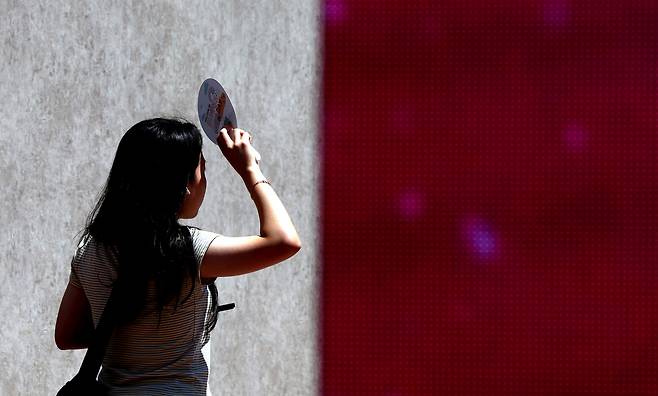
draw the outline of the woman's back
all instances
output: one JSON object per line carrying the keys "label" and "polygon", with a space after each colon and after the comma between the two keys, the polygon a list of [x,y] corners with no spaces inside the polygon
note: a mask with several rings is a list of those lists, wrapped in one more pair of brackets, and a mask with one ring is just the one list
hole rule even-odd
{"label": "woman's back", "polygon": [[[188,299],[181,302],[175,311],[173,306],[164,306],[158,328],[158,314],[155,302],[155,285],[151,284],[148,289],[145,310],[133,323],[116,328],[109,342],[98,379],[110,387],[112,394],[206,394],[208,373],[207,359],[209,334],[204,330],[210,309],[210,296],[207,285],[203,285],[197,277],[194,290]],[[89,301],[94,325],[97,325],[111,291],[111,285],[117,275],[117,261],[111,250],[88,235],[80,244],[71,265],[71,284],[83,289]],[[209,245],[218,234],[189,227],[197,264],[201,261]],[[192,283],[187,278],[181,296],[186,296]]]}
{"label": "woman's back", "polygon": [[[55,342],[60,349],[88,348],[92,332],[88,311],[96,327],[111,293],[111,286],[119,275],[120,298],[115,318],[118,324],[106,350],[99,380],[110,387],[110,394],[207,394],[209,333],[215,325],[219,310],[216,287],[212,281],[217,277],[241,275],[271,266],[292,256],[301,249],[301,242],[286,210],[258,165],[259,154],[252,148],[250,134],[237,128],[221,129],[216,143],[231,165],[243,179],[260,217],[261,235],[226,237],[181,225],[178,220],[196,217],[206,192],[205,161],[202,151],[202,136],[194,125],[183,120],[156,118],[138,122],[121,139],[105,186],[85,225],[83,238],[71,266],[70,280],[61,302],[55,332]],[[177,299],[180,303],[175,311],[168,302]],[[161,308],[163,314],[158,328],[158,315]]]}

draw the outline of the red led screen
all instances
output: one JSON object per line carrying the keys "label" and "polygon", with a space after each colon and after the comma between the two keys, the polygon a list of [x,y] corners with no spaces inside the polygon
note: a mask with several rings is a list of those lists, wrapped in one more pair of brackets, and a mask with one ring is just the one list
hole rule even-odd
{"label": "red led screen", "polygon": [[658,395],[658,282],[657,149],[658,3],[651,1],[509,1],[367,1],[325,0],[324,5],[324,53],[322,121],[322,216],[321,390],[323,395]]}

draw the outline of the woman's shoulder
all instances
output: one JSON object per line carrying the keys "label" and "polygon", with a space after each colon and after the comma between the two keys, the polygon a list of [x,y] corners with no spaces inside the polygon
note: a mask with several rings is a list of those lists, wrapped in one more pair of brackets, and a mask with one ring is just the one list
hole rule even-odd
{"label": "woman's shoulder", "polygon": [[92,236],[90,233],[85,233],[80,239],[78,245],[77,244],[77,249],[83,249],[89,242],[93,237]]}
{"label": "woman's shoulder", "polygon": [[87,289],[94,288],[100,281],[104,286],[111,284],[112,280],[116,278],[116,274],[118,269],[118,263],[116,259],[116,252],[110,247],[101,242],[91,235],[86,233],[79,241],[72,260],[71,265],[72,270]]}
{"label": "woman's shoulder", "polygon": [[113,264],[116,258],[116,251],[110,246],[98,240],[92,234],[88,233],[82,236],[76,248],[74,256],[74,261],[93,261],[97,264],[102,263],[111,263]]}
{"label": "woman's shoulder", "polygon": [[76,248],[74,256],[77,258],[81,257],[91,246],[95,245],[95,242],[93,236],[89,233],[85,233],[80,239]]}
{"label": "woman's shoulder", "polygon": [[192,226],[186,226],[190,233],[192,239],[192,243],[195,255],[197,259],[198,263],[200,263],[207,250],[209,246],[215,238],[222,235],[211,231],[204,230],[198,227]]}
{"label": "woman's shoulder", "polygon": [[193,239],[213,238],[213,239],[218,236],[223,236],[220,234],[212,231],[206,230],[203,229],[195,226],[188,225],[186,226],[190,233]]}

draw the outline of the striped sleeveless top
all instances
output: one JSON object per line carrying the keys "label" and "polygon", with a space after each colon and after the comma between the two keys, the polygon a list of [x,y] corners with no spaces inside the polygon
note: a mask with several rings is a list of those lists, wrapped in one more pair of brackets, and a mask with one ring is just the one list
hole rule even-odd
{"label": "striped sleeveless top", "polygon": [[[180,303],[176,311],[171,307],[165,306],[162,312],[160,327],[157,327],[158,319],[155,302],[155,288],[152,283],[147,293],[146,314],[137,318],[135,322],[115,329],[107,347],[98,380],[110,388],[110,395],[211,395],[208,388],[209,334],[203,333],[210,311],[211,299],[207,284],[203,284],[197,278],[194,291],[184,303]],[[116,279],[116,258],[107,247],[88,236],[81,241],[71,263],[70,284],[82,288],[90,304],[94,326],[97,326],[111,291],[111,282]],[[188,226],[192,239],[195,256],[199,265],[211,241],[219,234]],[[183,297],[187,296],[192,283],[189,279],[183,288]]]}

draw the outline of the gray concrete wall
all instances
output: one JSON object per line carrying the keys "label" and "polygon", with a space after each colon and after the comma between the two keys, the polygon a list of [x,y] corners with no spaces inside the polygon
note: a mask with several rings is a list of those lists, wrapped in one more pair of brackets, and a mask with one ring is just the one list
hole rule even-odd
{"label": "gray concrete wall", "polygon": [[[75,239],[105,180],[121,135],[136,122],[157,115],[181,115],[197,123],[196,92],[206,76],[218,79],[231,95],[242,128],[249,130],[262,157],[261,167],[287,208],[304,244],[302,250],[288,261],[256,273],[217,281],[222,302],[237,302],[236,310],[223,313],[212,337],[210,384],[214,395],[307,395],[316,393],[318,374],[316,331],[319,282],[317,211],[318,152],[319,54],[319,4],[306,0],[200,1],[81,2],[32,0],[28,1],[1,1],[0,31],[2,114],[0,118],[0,225],[0,374],[0,395],[51,395],[76,373],[86,350],[59,351],[54,344],[54,327],[59,303],[67,282]],[[258,213],[243,184],[217,148],[204,138],[204,154],[207,159],[208,192],[200,214],[188,223],[231,236],[259,234]]]}

